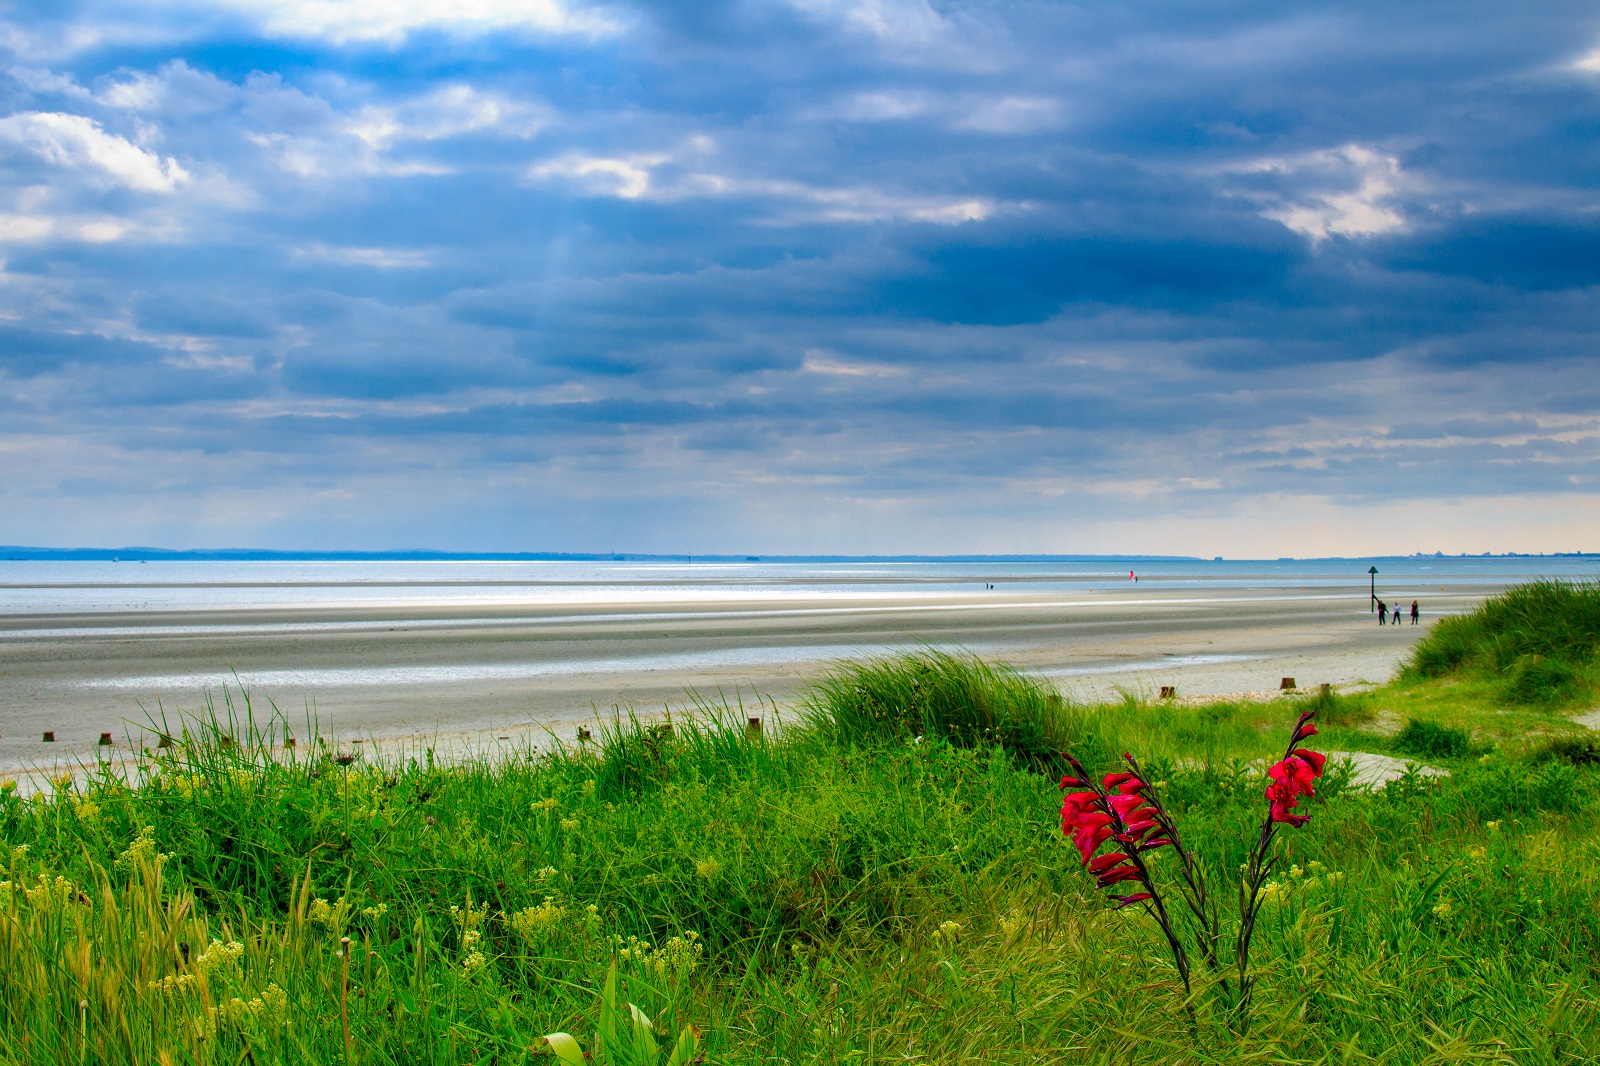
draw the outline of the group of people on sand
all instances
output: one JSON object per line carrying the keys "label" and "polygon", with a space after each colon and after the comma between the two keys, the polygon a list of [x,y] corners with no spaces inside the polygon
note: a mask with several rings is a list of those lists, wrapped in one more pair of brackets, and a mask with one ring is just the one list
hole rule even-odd
{"label": "group of people on sand", "polygon": [[[1385,625],[1391,617],[1388,606],[1383,600],[1377,600],[1377,611],[1379,625]],[[1419,601],[1413,600],[1410,606],[1410,621],[1413,626],[1419,624],[1420,614]],[[1392,624],[1398,626],[1402,624],[1402,607],[1397,603],[1392,609]]]}

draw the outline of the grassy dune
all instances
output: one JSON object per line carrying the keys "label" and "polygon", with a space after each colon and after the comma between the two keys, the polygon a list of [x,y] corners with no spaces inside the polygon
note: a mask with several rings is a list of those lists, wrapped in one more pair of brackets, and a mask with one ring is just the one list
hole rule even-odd
{"label": "grassy dune", "polygon": [[[131,785],[107,774],[43,797],[0,797],[0,1061],[20,1063],[554,1063],[540,1035],[565,1029],[590,1048],[600,985],[616,959],[622,995],[650,1016],[662,1038],[694,1024],[710,1061],[732,1063],[981,1062],[1588,1062],[1600,1057],[1600,778],[1565,715],[1587,690],[1512,704],[1497,687],[1525,653],[1483,652],[1468,620],[1436,628],[1399,684],[1370,694],[1182,707],[1137,702],[1084,708],[1003,667],[935,653],[839,667],[778,739],[745,733],[742,720],[712,708],[669,729],[620,719],[584,748],[441,766],[426,757],[341,763],[331,748],[292,756],[235,722],[194,723],[180,745],[153,753]],[[1261,976],[1251,1029],[1240,1037],[1203,980],[1188,1011],[1157,934],[1137,913],[1107,911],[1059,834],[1057,749],[1104,769],[1124,749],[1140,753],[1220,885],[1231,884],[1263,809],[1261,768],[1300,711],[1317,706],[1324,749],[1424,755],[1450,778],[1407,777],[1376,793],[1357,792],[1331,763],[1305,828],[1284,834],[1285,864],[1255,939]],[[1594,663],[1591,641],[1558,652],[1584,678]]]}

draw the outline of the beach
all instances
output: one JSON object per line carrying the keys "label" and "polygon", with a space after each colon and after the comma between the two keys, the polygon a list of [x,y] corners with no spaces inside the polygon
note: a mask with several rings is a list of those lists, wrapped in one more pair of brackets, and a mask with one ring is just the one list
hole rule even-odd
{"label": "beach", "polygon": [[1302,687],[1382,683],[1434,619],[1469,608],[1524,575],[1514,567],[1437,567],[1384,580],[1390,602],[1423,603],[1423,625],[1379,626],[1369,608],[1364,566],[1213,568],[1152,564],[1137,583],[1112,565],[911,567],[575,568],[506,572],[351,568],[181,571],[155,566],[43,571],[12,562],[0,577],[0,767],[11,770],[96,758],[101,733],[111,732],[117,752],[155,744],[154,722],[229,704],[263,722],[277,710],[294,733],[316,730],[334,741],[458,750],[571,738],[580,726],[619,711],[647,716],[684,708],[697,696],[769,720],[793,712],[806,684],[839,660],[930,646],[975,653],[1051,679],[1070,698],[1089,702],[1173,686],[1180,697],[1275,693],[1285,677]]}

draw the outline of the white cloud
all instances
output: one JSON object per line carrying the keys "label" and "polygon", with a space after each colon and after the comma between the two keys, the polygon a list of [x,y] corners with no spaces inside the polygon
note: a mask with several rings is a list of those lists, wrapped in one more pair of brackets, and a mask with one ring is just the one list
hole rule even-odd
{"label": "white cloud", "polygon": [[856,93],[848,97],[828,112],[823,112],[824,117],[837,118],[847,121],[874,122],[903,120],[923,116],[933,109],[931,94],[921,91],[889,90]]}
{"label": "white cloud", "polygon": [[105,82],[95,96],[102,104],[123,110],[158,113],[174,116],[192,116],[222,109],[234,101],[240,93],[238,87],[209,73],[192,68],[181,59],[166,64],[154,74],[139,71],[123,73]]}
{"label": "white cloud", "polygon": [[737,183],[740,191],[788,200],[802,206],[779,213],[772,221],[785,223],[816,220],[840,222],[872,222],[898,219],[948,225],[984,220],[994,213],[996,207],[986,199],[948,197],[894,193],[870,187],[818,187],[783,181]]}
{"label": "white cloud", "polygon": [[1243,194],[1262,203],[1261,214],[1318,242],[1331,236],[1366,237],[1403,229],[1408,225],[1399,205],[1404,194],[1415,191],[1420,183],[1404,172],[1397,157],[1362,145],[1352,144],[1333,149],[1258,161],[1233,169],[1237,173],[1282,177],[1290,189],[1266,193],[1256,190]]}
{"label": "white cloud", "polygon": [[821,349],[808,349],[805,353],[801,369],[807,372],[846,377],[879,378],[901,377],[906,374],[906,368],[879,363],[844,360]]}
{"label": "white cloud", "polygon": [[652,191],[652,169],[672,158],[666,155],[636,156],[625,158],[610,158],[571,153],[529,169],[529,177],[535,180],[562,177],[576,180],[592,193],[637,200]]}
{"label": "white cloud", "polygon": [[936,94],[926,91],[889,90],[855,93],[827,106],[807,110],[804,117],[832,121],[877,123],[921,119],[941,122],[954,129],[1001,134],[1027,133],[1058,126],[1062,123],[1062,104],[1053,98],[1011,95],[995,97],[976,94]]}
{"label": "white cloud", "polygon": [[92,95],[88,90],[77,84],[71,76],[60,74],[44,69],[17,66],[7,71],[9,76],[31,92],[43,94],[58,94],[84,100],[91,99]]}
{"label": "white cloud", "polygon": [[51,218],[26,215],[10,214],[0,214],[0,241],[13,242],[23,242],[37,240],[49,236],[54,227]]}
{"label": "white cloud", "polygon": [[548,109],[495,94],[480,92],[467,84],[446,85],[424,96],[392,106],[369,106],[361,109],[349,123],[350,131],[375,149],[382,151],[401,141],[434,141],[476,132],[492,131],[505,136],[532,137],[549,119]]}
{"label": "white cloud", "polygon": [[[776,201],[780,208],[767,216],[767,223],[783,225],[819,221],[842,222],[870,222],[900,219],[950,225],[988,218],[996,207],[987,199],[893,193],[869,187],[826,187],[785,180],[742,178],[679,166],[679,158],[670,153],[608,157],[570,153],[529,168],[528,177],[536,181],[564,178],[575,181],[591,195],[664,202],[721,197]],[[710,149],[703,137],[693,140],[684,155],[702,154]]]}
{"label": "white cloud", "polygon": [[365,266],[383,269],[413,269],[429,266],[429,260],[425,254],[417,250],[377,247],[332,246],[320,243],[316,243],[295,249],[295,255],[300,258],[336,263],[342,265]]}
{"label": "white cloud", "polygon": [[1058,101],[1046,98],[1010,96],[973,103],[956,121],[956,127],[989,133],[1008,134],[1033,132],[1057,126],[1061,121],[1061,107]]}
{"label": "white cloud", "polygon": [[924,0],[789,0],[795,8],[819,21],[829,21],[887,43],[901,45],[927,45],[944,36],[950,25]]}
{"label": "white cloud", "polygon": [[368,42],[398,44],[414,31],[431,31],[460,35],[513,31],[593,37],[609,36],[620,29],[611,17],[558,0],[213,0],[216,6],[232,9],[256,20],[268,35],[326,40],[333,43]]}
{"label": "white cloud", "polygon": [[189,174],[171,157],[164,158],[117,135],[106,132],[98,122],[80,115],[51,112],[25,112],[0,119],[0,140],[16,144],[52,164],[72,169],[94,169],[123,187],[143,191],[170,192],[189,179]]}

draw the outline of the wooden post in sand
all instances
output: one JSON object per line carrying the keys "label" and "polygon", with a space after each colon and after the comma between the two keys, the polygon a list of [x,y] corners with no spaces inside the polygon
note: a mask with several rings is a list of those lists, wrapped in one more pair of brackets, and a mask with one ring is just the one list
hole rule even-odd
{"label": "wooden post in sand", "polygon": [[53,730],[49,731],[44,731],[42,735],[42,742],[52,743],[55,742],[55,734]]}
{"label": "wooden post in sand", "polygon": [[747,723],[746,731],[748,736],[760,736],[762,732],[762,720],[758,717],[749,717]]}
{"label": "wooden post in sand", "polygon": [[101,732],[98,741],[99,746],[113,746],[114,743],[111,732]]}
{"label": "wooden post in sand", "polygon": [[1161,686],[1159,698],[1167,700],[1176,698],[1176,686]]}
{"label": "wooden post in sand", "polygon": [[1280,691],[1292,691],[1296,689],[1296,680],[1292,677],[1282,677],[1280,683]]}

